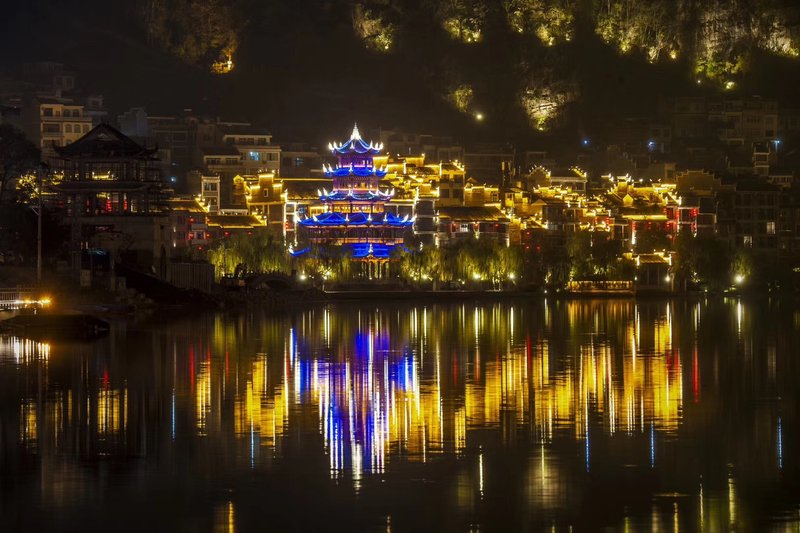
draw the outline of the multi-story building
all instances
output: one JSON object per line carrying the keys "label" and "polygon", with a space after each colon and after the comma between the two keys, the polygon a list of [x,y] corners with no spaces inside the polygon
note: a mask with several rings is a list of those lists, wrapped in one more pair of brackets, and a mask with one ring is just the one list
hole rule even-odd
{"label": "multi-story building", "polygon": [[23,112],[23,122],[24,130],[29,139],[41,149],[43,159],[50,160],[56,156],[55,147],[64,147],[76,141],[89,132],[92,126],[92,117],[87,114],[83,105],[73,103],[68,99],[33,98],[25,106]]}
{"label": "multi-story building", "polygon": [[74,270],[82,268],[83,253],[89,249],[101,250],[119,260],[149,270],[154,269],[161,277],[165,277],[171,242],[167,212],[164,204],[155,149],[140,145],[107,124],[101,124],[73,143],[55,147],[54,170],[58,180],[53,186],[52,206],[63,224],[70,227],[70,251]]}
{"label": "multi-story building", "polygon": [[281,143],[281,160],[279,172],[280,176],[286,178],[322,177],[323,173],[322,168],[323,158],[320,154],[318,148],[301,143]]}
{"label": "multi-story building", "polygon": [[[331,152],[339,159],[336,167],[327,166],[325,174],[332,180],[330,192],[324,187],[319,193],[319,200],[325,207],[325,212],[305,217],[298,221],[301,229],[300,241],[311,246],[327,245],[346,248],[354,259],[366,263],[366,275],[380,277],[385,271],[384,265],[389,261],[395,247],[402,244],[405,236],[413,228],[414,220],[407,215],[401,218],[385,209],[385,205],[391,201],[394,192],[381,190],[380,182],[386,175],[386,169],[374,166],[374,157],[382,151],[382,145],[364,142],[356,126],[349,140],[344,143],[330,145]],[[309,248],[304,248],[294,254],[313,253]]]}
{"label": "multi-story building", "polygon": [[479,144],[471,147],[464,152],[463,164],[470,170],[470,174],[481,181],[491,181],[500,184],[513,166],[515,157],[513,149],[509,146],[504,144]]}
{"label": "multi-story building", "polygon": [[247,123],[219,123],[217,134],[221,145],[234,148],[239,153],[243,174],[256,174],[260,172],[270,172],[279,173],[281,164],[281,146],[272,144],[272,135],[267,131],[253,127]]}
{"label": "multi-story building", "polygon": [[201,174],[200,178],[201,182],[200,191],[200,200],[208,213],[217,213],[221,207],[221,189],[220,176],[216,174],[210,175],[205,175]]}
{"label": "multi-story building", "polygon": [[258,217],[269,229],[275,235],[286,237],[285,218],[285,207],[288,197],[283,190],[283,182],[276,178],[275,172],[262,172],[253,176],[238,176],[234,178],[234,197],[241,195],[243,201],[235,203],[247,206],[249,214]]}
{"label": "multi-story building", "polygon": [[736,226],[735,245],[765,252],[776,251],[778,246],[777,231],[779,212],[779,206],[780,188],[761,180],[739,180],[734,185],[734,203]]}

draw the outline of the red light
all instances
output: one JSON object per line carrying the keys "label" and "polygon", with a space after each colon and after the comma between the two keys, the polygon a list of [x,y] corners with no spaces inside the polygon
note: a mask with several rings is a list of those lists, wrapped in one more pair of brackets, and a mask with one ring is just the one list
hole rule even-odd
{"label": "red light", "polygon": [[225,231],[224,234],[225,237],[229,237],[230,236],[230,232],[229,231]]}

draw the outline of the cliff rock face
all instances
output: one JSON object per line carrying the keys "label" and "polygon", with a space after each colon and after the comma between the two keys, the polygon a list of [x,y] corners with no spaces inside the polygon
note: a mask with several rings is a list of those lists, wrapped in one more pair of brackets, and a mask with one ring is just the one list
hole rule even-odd
{"label": "cliff rock face", "polygon": [[[150,43],[191,64],[204,68],[234,59],[244,48],[252,69],[266,45],[279,47],[288,41],[319,57],[304,60],[312,70],[329,53],[328,44],[347,54],[347,62],[338,57],[337,75],[355,78],[379,68],[431,92],[436,100],[447,102],[452,113],[468,119],[489,110],[533,131],[551,129],[565,123],[564,114],[598,88],[597,79],[608,85],[630,78],[626,73],[610,74],[626,65],[631,72],[650,68],[666,72],[684,86],[697,84],[714,89],[731,89],[747,75],[754,52],[794,59],[800,54],[800,7],[794,0],[308,0],[301,3],[262,3],[255,0],[139,0]],[[601,61],[610,66],[605,72],[594,64]]]}

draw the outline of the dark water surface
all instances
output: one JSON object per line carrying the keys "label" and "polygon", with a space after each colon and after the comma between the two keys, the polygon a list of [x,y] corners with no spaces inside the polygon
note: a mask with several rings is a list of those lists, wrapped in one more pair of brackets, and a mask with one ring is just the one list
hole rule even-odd
{"label": "dark water surface", "polygon": [[578,531],[603,527],[613,531],[798,531],[800,524],[799,412],[800,388],[800,308],[793,302],[730,300],[706,301],[539,301],[528,304],[331,305],[284,316],[218,314],[116,325],[110,337],[88,344],[45,344],[0,336],[0,531],[290,531],[294,530],[385,531]]}

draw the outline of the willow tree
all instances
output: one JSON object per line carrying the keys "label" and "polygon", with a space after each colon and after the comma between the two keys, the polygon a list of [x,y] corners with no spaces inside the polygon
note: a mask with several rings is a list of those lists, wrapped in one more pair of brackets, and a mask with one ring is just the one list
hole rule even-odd
{"label": "willow tree", "polygon": [[218,272],[228,274],[233,273],[237,266],[243,265],[246,271],[252,273],[275,272],[288,272],[289,268],[288,254],[281,240],[269,232],[265,231],[256,231],[252,235],[240,233],[219,240],[213,244],[209,251],[209,261],[214,264]]}

